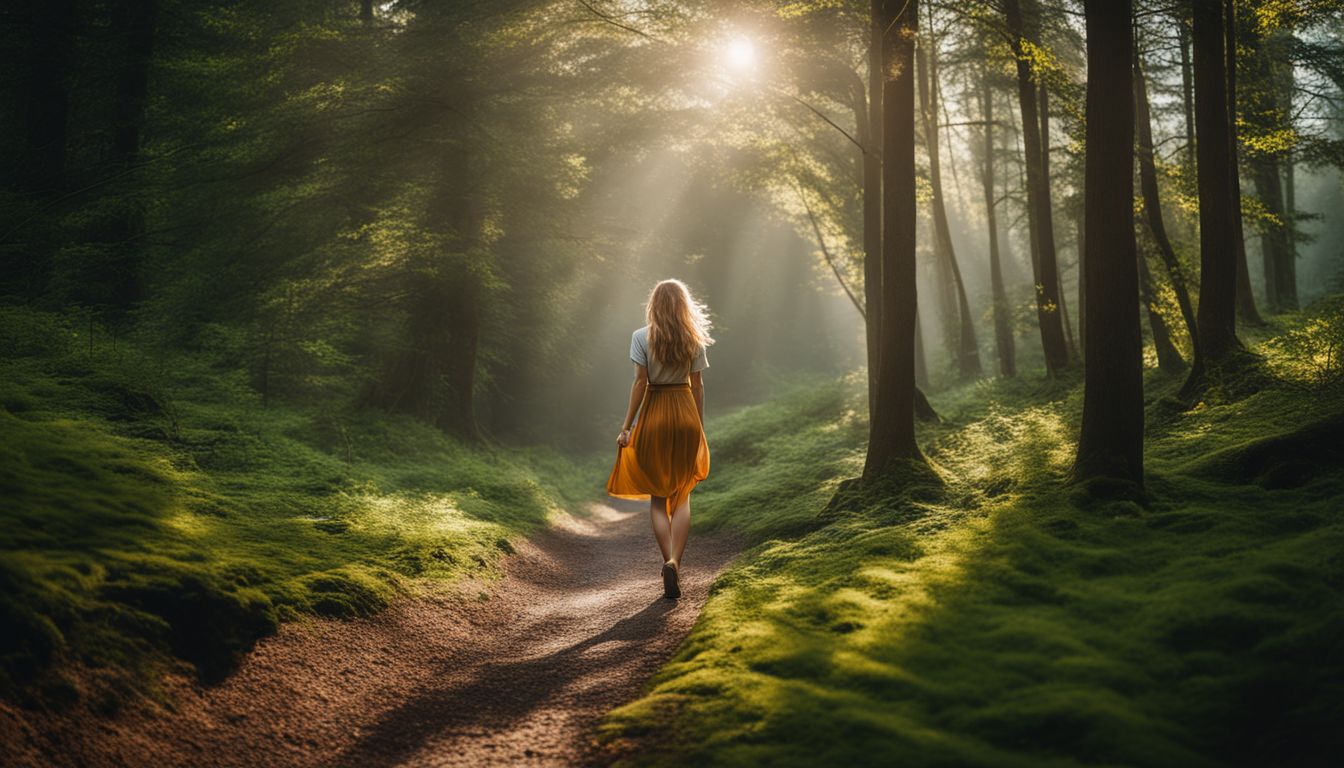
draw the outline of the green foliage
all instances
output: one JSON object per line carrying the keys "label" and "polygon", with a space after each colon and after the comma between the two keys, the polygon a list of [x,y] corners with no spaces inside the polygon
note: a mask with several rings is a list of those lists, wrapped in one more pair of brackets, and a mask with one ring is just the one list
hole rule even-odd
{"label": "green foliage", "polygon": [[[753,527],[757,545],[721,578],[687,643],[640,699],[611,713],[602,728],[605,741],[639,745],[627,763],[657,765],[1124,765],[1315,764],[1344,747],[1332,725],[1343,713],[1344,669],[1333,650],[1344,624],[1340,455],[1335,440],[1344,411],[1338,391],[1310,397],[1280,378],[1247,397],[1184,411],[1170,405],[1175,383],[1154,375],[1150,382],[1147,492],[1066,486],[1081,402],[1078,382],[985,381],[934,399],[947,421],[921,436],[942,482],[920,482],[803,527],[804,510],[778,515],[772,506],[737,507],[716,522]],[[719,483],[754,482],[757,462],[774,462],[776,476],[839,477],[855,473],[860,453],[832,450],[828,435],[853,429],[863,398],[853,390],[827,400],[819,392],[810,399],[796,396],[711,425]],[[760,458],[748,446],[770,446]]]}
{"label": "green foliage", "polygon": [[91,347],[87,327],[56,315],[4,307],[0,312],[0,341],[9,353],[0,363],[0,495],[0,617],[7,628],[0,643],[0,695],[58,702],[76,688],[62,682],[70,664],[107,668],[129,689],[154,690],[155,672],[176,659],[188,662],[205,681],[223,677],[258,638],[274,631],[279,621],[309,615],[347,617],[369,615],[395,596],[449,582],[463,573],[489,572],[512,538],[535,528],[566,502],[590,496],[594,488],[561,456],[541,449],[509,451],[469,447],[411,419],[327,407],[331,401],[316,400],[310,408],[261,404],[243,372],[222,365],[219,350],[169,354],[123,338],[114,350],[101,325]]}

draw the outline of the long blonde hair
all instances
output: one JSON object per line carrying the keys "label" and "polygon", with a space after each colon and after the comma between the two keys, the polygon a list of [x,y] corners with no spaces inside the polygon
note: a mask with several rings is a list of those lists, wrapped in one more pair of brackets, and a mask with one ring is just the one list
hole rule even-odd
{"label": "long blonde hair", "polygon": [[659,281],[650,294],[646,308],[646,315],[649,328],[648,337],[651,354],[663,365],[676,369],[690,367],[702,347],[712,345],[715,341],[709,334],[711,326],[706,307],[695,299],[686,285],[676,278]]}

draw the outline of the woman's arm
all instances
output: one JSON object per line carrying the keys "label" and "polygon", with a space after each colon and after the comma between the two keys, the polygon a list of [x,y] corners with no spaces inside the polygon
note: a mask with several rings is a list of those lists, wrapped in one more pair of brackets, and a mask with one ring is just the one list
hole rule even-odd
{"label": "woman's arm", "polygon": [[628,444],[631,425],[643,400],[648,384],[647,370],[645,366],[635,364],[635,377],[632,385],[628,407],[621,431],[617,439],[618,445],[623,447]]}
{"label": "woman's arm", "polygon": [[704,421],[704,390],[701,370],[691,373],[690,380],[691,387],[703,429]]}

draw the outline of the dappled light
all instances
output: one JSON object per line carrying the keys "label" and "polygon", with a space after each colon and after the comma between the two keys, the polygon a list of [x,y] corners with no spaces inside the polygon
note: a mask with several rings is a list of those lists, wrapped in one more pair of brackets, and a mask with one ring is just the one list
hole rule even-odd
{"label": "dappled light", "polygon": [[470,0],[20,0],[4,13],[0,181],[0,766],[817,766],[1332,765],[1344,751],[1344,440],[1344,0]]}

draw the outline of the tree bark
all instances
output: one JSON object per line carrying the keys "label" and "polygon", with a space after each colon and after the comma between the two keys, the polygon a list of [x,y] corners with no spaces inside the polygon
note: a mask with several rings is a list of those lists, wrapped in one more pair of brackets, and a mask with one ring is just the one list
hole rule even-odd
{"label": "tree bark", "polygon": [[[1047,196],[1049,196],[1051,188],[1051,175],[1049,101],[1048,89],[1043,81],[1038,86],[1039,100],[1039,113],[1041,124],[1041,172]],[[1056,295],[1058,299],[1060,321],[1065,333],[1066,350],[1070,359],[1077,359],[1077,350],[1067,305],[1066,293],[1063,289],[1063,280],[1061,271],[1056,267]],[[1053,221],[1052,201],[1047,197],[1046,205],[1051,207],[1050,221]],[[1051,242],[1053,242],[1053,222],[1052,228]],[[1057,266],[1057,256],[1055,260]]]}
{"label": "tree bark", "polygon": [[996,346],[1000,376],[1011,377],[1016,375],[1015,354],[1015,341],[1012,327],[1011,310],[1006,294],[1002,272],[995,201],[993,92],[987,71],[982,77],[982,102],[984,129],[984,152],[982,178],[985,199],[991,288],[993,305],[992,309]]}
{"label": "tree bark", "polygon": [[1080,359],[1085,359],[1086,351],[1086,308],[1086,218],[1085,205],[1079,207],[1076,224],[1078,252],[1078,282],[1079,346],[1078,353]]}
{"label": "tree bark", "polygon": [[1230,123],[1228,111],[1224,48],[1224,18],[1221,0],[1193,0],[1194,73],[1196,96],[1197,149],[1201,261],[1200,296],[1197,312],[1198,341],[1190,377],[1181,393],[1187,400],[1203,391],[1208,369],[1219,365],[1241,346],[1236,334],[1236,295],[1237,273],[1234,227],[1238,207],[1233,199]]}
{"label": "tree bark", "polygon": [[882,145],[882,29],[879,24],[881,0],[871,0],[868,61],[868,141],[865,145],[864,172],[863,244],[865,257],[864,268],[865,328],[869,393],[869,419],[873,420],[880,358],[882,262],[882,167],[879,149]]}
{"label": "tree bark", "polygon": [[1264,324],[1257,310],[1251,285],[1245,248],[1244,228],[1241,204],[1238,134],[1236,122],[1237,116],[1237,88],[1236,21],[1234,0],[1224,0],[1225,18],[1224,28],[1225,40],[1227,101],[1229,128],[1230,179],[1232,187],[1233,217],[1236,264],[1236,291],[1237,313],[1245,323],[1255,325]]}
{"label": "tree bark", "polygon": [[917,5],[899,0],[882,0],[879,16],[883,37],[883,223],[882,340],[878,379],[878,394],[870,427],[869,445],[863,475],[865,480],[873,480],[890,470],[899,460],[923,460],[914,436],[914,350],[917,298],[916,285],[914,99],[914,49],[917,31]]}
{"label": "tree bark", "polygon": [[1140,183],[1146,221],[1173,288],[1188,333],[1192,341],[1192,347],[1198,343],[1196,316],[1185,277],[1166,230],[1161,205],[1160,193],[1156,174],[1150,115],[1145,77],[1139,55],[1136,49],[1133,64],[1134,73],[1135,115]]}
{"label": "tree bark", "polygon": [[937,108],[937,60],[936,51],[931,50],[926,54],[922,44],[916,51],[919,70],[919,92],[922,123],[929,160],[929,172],[932,195],[931,205],[935,231],[935,254],[946,273],[955,297],[955,313],[944,313],[956,319],[958,328],[954,349],[960,377],[964,380],[980,377],[982,373],[977,341],[968,300],[951,237],[941,179]]}
{"label": "tree bark", "polygon": [[1194,169],[1196,162],[1193,78],[1190,51],[1190,31],[1185,19],[1178,19],[1178,40],[1182,81],[1183,112],[1186,143],[1185,150],[1187,167]]}
{"label": "tree bark", "polygon": [[1281,223],[1264,225],[1260,238],[1263,254],[1264,272],[1267,301],[1272,312],[1292,311],[1297,307],[1295,265],[1288,236],[1287,217],[1284,203],[1280,169],[1277,157],[1270,155],[1263,155],[1252,160],[1251,164],[1257,195],[1266,212]]}
{"label": "tree bark", "polygon": [[1083,416],[1074,473],[1075,480],[1109,477],[1143,484],[1143,441],[1142,339],[1139,325],[1137,259],[1134,236],[1132,181],[1134,122],[1132,98],[1115,98],[1115,94],[1132,94],[1132,3],[1128,0],[1086,0],[1087,60],[1085,195],[1089,233],[1087,240],[1087,287],[1089,316]]}
{"label": "tree bark", "polygon": [[[1034,249],[1033,260],[1037,313],[1047,371],[1052,375],[1067,367],[1070,361],[1059,308],[1058,277],[1048,182],[1044,175],[1037,96],[1030,60],[1023,48],[1023,41],[1036,42],[1038,21],[1034,0],[1005,0],[1004,4],[1016,66],[1026,168],[1029,221]],[[1027,5],[1027,14],[1023,14],[1023,5]]]}

